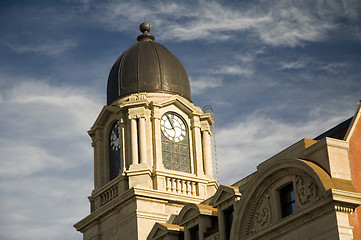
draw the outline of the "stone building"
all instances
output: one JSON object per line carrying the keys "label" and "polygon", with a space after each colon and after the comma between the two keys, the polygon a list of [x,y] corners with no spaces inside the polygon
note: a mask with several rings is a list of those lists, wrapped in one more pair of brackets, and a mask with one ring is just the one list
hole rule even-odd
{"label": "stone building", "polygon": [[140,27],[142,34],[137,38],[138,42],[125,51],[114,64],[108,77],[107,102],[89,132],[94,150],[94,189],[89,197],[91,213],[73,226],[83,234],[83,240],[119,240],[146,239],[150,240],[247,239],[361,239],[361,134],[360,105],[353,117],[314,139],[302,139],[259,165],[256,172],[230,186],[219,185],[213,177],[211,146],[210,141],[213,118],[192,103],[190,86],[187,74],[179,60],[163,46],[155,42],[148,23],[143,23]]}

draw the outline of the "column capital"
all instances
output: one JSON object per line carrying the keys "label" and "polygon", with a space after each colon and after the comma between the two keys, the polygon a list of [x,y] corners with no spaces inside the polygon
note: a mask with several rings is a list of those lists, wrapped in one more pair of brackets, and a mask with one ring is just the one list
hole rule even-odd
{"label": "column capital", "polygon": [[88,133],[90,136],[92,140],[92,146],[94,147],[95,144],[100,141],[103,141],[103,127],[99,127],[94,130],[89,130]]}
{"label": "column capital", "polygon": [[162,116],[162,115],[159,108],[154,108],[152,109],[152,113],[151,117],[152,119],[156,119],[160,120]]}
{"label": "column capital", "polygon": [[201,121],[201,130],[202,132],[206,131],[210,133],[211,135],[211,131],[210,126],[207,121]]}
{"label": "column capital", "polygon": [[192,120],[191,118],[191,126],[192,130],[194,128],[201,128],[201,123],[199,119],[200,118],[196,116],[193,116]]}
{"label": "column capital", "polygon": [[129,108],[128,111],[128,118],[130,119],[145,118],[145,108],[143,107],[139,107],[135,108]]}

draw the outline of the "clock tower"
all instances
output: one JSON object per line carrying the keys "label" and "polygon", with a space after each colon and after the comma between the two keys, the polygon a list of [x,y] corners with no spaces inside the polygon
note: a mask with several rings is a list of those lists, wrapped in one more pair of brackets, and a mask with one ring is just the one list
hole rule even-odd
{"label": "clock tower", "polygon": [[94,124],[88,132],[91,137],[94,150],[94,189],[89,197],[90,205],[90,214],[73,226],[83,234],[83,240],[119,240],[146,239],[155,222],[170,223],[186,203],[201,203],[217,191],[218,184],[213,177],[210,137],[211,135],[210,126],[213,122],[213,118],[192,103],[189,79],[183,65],[169,50],[154,41],[155,37],[149,34],[151,27],[149,23],[143,23],[140,27],[142,34],[136,39],[139,41],[126,50],[115,62],[109,74],[107,89],[107,104],[100,113]]}

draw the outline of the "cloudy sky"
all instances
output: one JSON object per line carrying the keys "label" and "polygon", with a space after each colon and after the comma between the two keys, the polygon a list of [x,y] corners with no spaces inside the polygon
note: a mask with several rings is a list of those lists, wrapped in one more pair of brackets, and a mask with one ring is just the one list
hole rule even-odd
{"label": "cloudy sky", "polygon": [[145,19],[152,24],[152,33],[158,42],[165,46],[179,58],[187,70],[191,82],[193,102],[198,106],[211,105],[214,111],[220,184],[231,184],[253,172],[259,163],[302,138],[312,138],[353,115],[361,96],[361,4],[360,0],[338,1],[331,0],[275,1],[209,1],[201,0],[183,1],[61,0],[55,1],[27,0],[2,0],[0,4],[0,229],[0,239],[7,240],[33,239],[42,240],[79,240],[83,237],[71,226],[89,213],[88,197],[92,189],[93,158],[90,138],[86,132],[91,126],[106,101],[106,82],[111,66],[119,55],[135,42],[139,32],[138,27]]}

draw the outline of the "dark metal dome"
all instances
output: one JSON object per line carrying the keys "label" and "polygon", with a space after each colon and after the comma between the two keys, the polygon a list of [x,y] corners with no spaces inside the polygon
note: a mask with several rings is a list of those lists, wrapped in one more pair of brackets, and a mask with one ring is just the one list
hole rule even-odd
{"label": "dark metal dome", "polygon": [[167,49],[163,46],[153,41],[155,37],[149,34],[151,28],[149,23],[143,23],[139,29],[144,33],[137,38],[138,42],[132,46],[127,50],[117,59],[112,68],[109,75],[107,89],[107,104],[109,105],[115,100],[133,93],[146,92],[160,92],[177,94],[191,100],[190,84],[187,73],[179,60]]}

